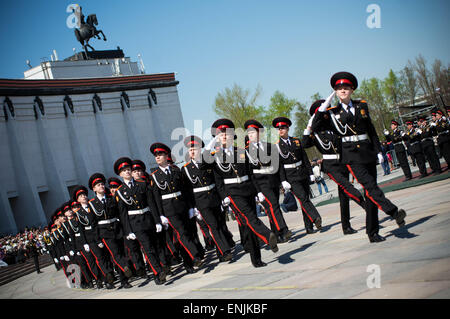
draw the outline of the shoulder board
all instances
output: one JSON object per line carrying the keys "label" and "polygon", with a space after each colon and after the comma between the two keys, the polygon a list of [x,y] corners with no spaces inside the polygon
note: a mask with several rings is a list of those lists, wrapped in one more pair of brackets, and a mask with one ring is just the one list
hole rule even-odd
{"label": "shoulder board", "polygon": [[209,154],[214,155],[215,155],[216,151],[213,151]]}
{"label": "shoulder board", "polygon": [[337,106],[328,107],[327,110],[327,111],[330,110],[335,109],[339,106],[335,105]]}
{"label": "shoulder board", "polygon": [[95,198],[93,198],[88,201],[91,202],[95,200]]}
{"label": "shoulder board", "polygon": [[122,183],[117,189],[120,189],[123,185]]}
{"label": "shoulder board", "polygon": [[248,143],[245,147],[245,149],[248,149],[249,148],[249,144]]}
{"label": "shoulder board", "polygon": [[184,167],[188,166],[190,163],[190,161],[188,162],[182,166]]}
{"label": "shoulder board", "polygon": [[135,179],[136,182],[145,183],[147,182],[141,178],[137,178],[139,179]]}
{"label": "shoulder board", "polygon": [[156,169],[149,175],[153,175],[158,169]]}

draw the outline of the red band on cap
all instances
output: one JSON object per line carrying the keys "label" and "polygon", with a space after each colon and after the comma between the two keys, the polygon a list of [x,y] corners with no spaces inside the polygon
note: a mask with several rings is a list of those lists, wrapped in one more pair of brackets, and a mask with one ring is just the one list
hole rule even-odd
{"label": "red band on cap", "polygon": [[120,164],[118,168],[119,172],[121,168],[125,166],[130,166],[130,164],[126,162],[125,162],[121,164]]}
{"label": "red band on cap", "polygon": [[353,84],[350,80],[346,79],[340,79],[336,81],[335,86],[342,84],[351,84],[349,85],[353,86]]}
{"label": "red band on cap", "polygon": [[154,151],[154,153],[159,152],[163,152],[167,153],[167,150],[166,150],[162,148],[156,148]]}
{"label": "red band on cap", "polygon": [[68,204],[67,206],[65,206],[63,210],[67,210],[65,209],[69,208]]}
{"label": "red band on cap", "polygon": [[97,178],[93,180],[91,185],[93,186],[96,182],[96,181],[100,180],[101,182],[102,178]]}
{"label": "red band on cap", "polygon": [[279,122],[275,125],[278,127],[279,126],[289,126],[288,123],[284,122]]}
{"label": "red band on cap", "polygon": [[199,142],[195,141],[190,141],[189,143],[188,141],[188,145],[192,145],[192,144],[196,145],[201,144]]}
{"label": "red band on cap", "polygon": [[256,125],[252,124],[251,124],[247,126],[250,127],[258,129],[260,128]]}
{"label": "red band on cap", "polygon": [[82,189],[76,192],[76,196],[75,197],[77,198],[79,194],[79,193],[83,193],[86,192]]}
{"label": "red band on cap", "polygon": [[132,169],[138,168],[143,169],[141,165],[137,164],[134,164],[132,167]]}
{"label": "red band on cap", "polygon": [[110,182],[110,185],[118,185],[116,186],[120,185],[116,182],[112,182],[114,181]]}

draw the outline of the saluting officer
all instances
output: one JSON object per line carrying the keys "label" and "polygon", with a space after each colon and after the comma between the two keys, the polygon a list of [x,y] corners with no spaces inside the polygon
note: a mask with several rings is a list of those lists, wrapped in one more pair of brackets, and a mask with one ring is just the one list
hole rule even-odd
{"label": "saluting officer", "polygon": [[[340,103],[329,111],[335,132],[339,134],[342,142],[341,161],[346,164],[349,171],[354,177],[363,187],[365,191],[366,229],[370,242],[378,242],[386,240],[378,234],[379,228],[378,209],[382,210],[396,221],[399,226],[403,226],[405,223],[404,219],[406,214],[403,209],[399,209],[390,201],[385,197],[383,191],[377,186],[377,159],[382,162],[381,146],[375,129],[372,123],[368,106],[365,101],[352,100],[351,95],[358,85],[357,79],[353,74],[346,72],[338,72],[331,77],[330,81],[331,87],[335,90]],[[318,112],[326,112],[326,109],[319,108]]]}
{"label": "saluting officer", "polygon": [[276,144],[280,155],[280,176],[283,188],[287,191],[291,191],[300,203],[305,227],[307,234],[314,233],[313,224],[320,230],[322,229],[322,218],[310,199],[310,184],[314,183],[315,179],[310,162],[300,140],[296,137],[289,136],[289,127],[293,124],[287,117],[277,117],[272,122],[273,127],[277,128],[279,133],[279,139]]}
{"label": "saluting officer", "polygon": [[[257,217],[255,197],[257,193],[255,188],[250,178],[250,174],[249,161],[244,150],[233,146],[235,136],[234,131],[234,123],[228,119],[219,119],[214,122],[211,129],[211,135],[214,137],[205,149],[203,153],[203,160],[205,163],[214,164],[214,173],[216,186],[224,206],[230,206],[236,217],[239,227],[241,235],[241,241],[246,251],[249,251],[252,263],[254,267],[262,267],[267,265],[261,259],[260,247],[258,238],[268,245],[273,252],[278,252],[277,240],[277,236]],[[216,150],[210,151],[217,141],[220,145]]]}
{"label": "saluting officer", "polygon": [[[132,272],[128,267],[128,263],[124,253],[123,233],[121,225],[119,221],[119,213],[118,204],[109,192],[107,194],[105,186],[106,180],[104,175],[100,173],[94,173],[89,179],[89,188],[94,191],[95,197],[88,202],[95,218],[97,226],[98,237],[102,245],[104,245],[112,260],[120,270],[119,275],[122,287],[127,289],[132,287],[128,282],[128,278],[132,277]],[[110,283],[114,281],[114,276],[112,266],[109,262],[107,268],[107,279]]]}
{"label": "saluting officer", "polygon": [[278,150],[274,144],[261,141],[261,135],[264,130],[264,126],[258,121],[251,119],[244,122],[244,128],[246,129],[249,142],[246,147],[246,153],[249,160],[249,165],[253,182],[256,189],[259,201],[264,207],[269,218],[271,229],[276,235],[279,243],[287,242],[291,238],[292,234],[285,221],[279,203],[279,198],[281,181],[279,175],[280,167]]}
{"label": "saluting officer", "polygon": [[433,137],[437,135],[436,126],[432,126],[427,123],[426,117],[422,115],[419,119],[419,128],[421,131],[420,138],[421,136],[421,145],[425,156],[434,175],[440,174],[442,172],[438,156],[434,145],[434,141]]}
{"label": "saluting officer", "polygon": [[189,185],[179,167],[168,162],[171,151],[169,147],[162,143],[153,143],[150,148],[150,153],[152,153],[158,166],[151,174],[151,182],[157,207],[164,225],[170,225],[178,242],[184,247],[180,251],[186,271],[189,273],[193,272],[192,266],[199,267],[203,264],[203,257],[204,251],[199,250],[195,242],[194,235],[192,229],[189,225],[189,215],[195,213],[193,200]]}
{"label": "saluting officer", "polygon": [[340,162],[341,142],[340,137],[332,131],[332,125],[328,114],[323,112],[318,112],[319,107],[324,104],[328,106],[334,96],[334,92],[325,100],[323,99],[315,101],[311,106],[309,111],[311,118],[304,132],[302,143],[305,148],[315,146],[323,156],[322,169],[338,186],[339,202],[340,200],[341,222],[342,228],[344,235],[355,234],[357,231],[352,228],[350,222],[350,209],[349,198],[353,200],[364,209],[365,205],[364,197],[353,185],[349,180],[349,172],[346,166]]}
{"label": "saluting officer", "polygon": [[231,248],[227,240],[223,227],[217,217],[222,214],[221,209],[221,201],[216,189],[214,177],[213,168],[201,169],[201,150],[204,146],[204,142],[198,137],[193,135],[185,137],[184,143],[188,150],[190,160],[184,165],[182,171],[191,184],[193,189],[193,194],[195,202],[195,214],[198,214],[207,227],[207,231],[210,235],[216,246],[218,256],[220,261],[229,261],[232,259]]}
{"label": "saluting officer", "polygon": [[114,172],[123,179],[123,184],[115,191],[115,197],[118,203],[120,214],[120,220],[127,238],[133,240],[137,240],[142,248],[145,257],[154,275],[154,280],[157,285],[163,284],[166,280],[167,271],[161,267],[156,244],[156,237],[155,232],[160,232],[162,229],[161,220],[155,202],[153,194],[145,182],[141,180],[133,180],[131,173],[131,159],[127,157],[120,157],[114,164]]}
{"label": "saluting officer", "polygon": [[405,136],[405,132],[399,129],[399,124],[396,120],[392,120],[391,123],[392,134],[388,131],[383,132],[385,133],[386,141],[393,143],[396,157],[405,176],[404,182],[412,179],[412,175],[407,156],[407,151],[404,145],[403,141],[406,140]]}
{"label": "saluting officer", "polygon": [[405,133],[405,136],[407,139],[409,147],[409,152],[413,155],[416,160],[421,176],[418,178],[423,178],[427,176],[425,157],[421,145],[421,130],[413,127],[413,123],[411,119],[406,122],[407,129]]}
{"label": "saluting officer", "polygon": [[442,111],[438,109],[436,112],[436,128],[438,135],[437,141],[440,149],[440,152],[444,158],[447,163],[447,170],[450,171],[450,125],[449,120],[445,118]]}

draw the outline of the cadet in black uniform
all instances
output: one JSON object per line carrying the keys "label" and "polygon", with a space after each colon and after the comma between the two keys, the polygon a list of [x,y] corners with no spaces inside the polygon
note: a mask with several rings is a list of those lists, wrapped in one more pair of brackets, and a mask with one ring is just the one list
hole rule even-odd
{"label": "cadet in black uniform", "polygon": [[260,141],[260,137],[264,130],[263,124],[251,118],[244,123],[244,127],[247,131],[247,135],[249,139],[249,143],[246,147],[246,153],[249,160],[249,166],[251,171],[250,175],[257,191],[258,200],[264,207],[269,218],[271,229],[276,235],[279,243],[287,242],[291,238],[292,234],[285,221],[279,203],[279,198],[281,181],[279,173],[280,169],[278,150],[274,144]]}
{"label": "cadet in black uniform", "polygon": [[350,222],[350,210],[349,197],[364,209],[365,207],[365,201],[363,195],[349,182],[349,172],[346,166],[340,162],[341,142],[340,137],[332,131],[332,124],[329,115],[323,112],[317,112],[320,106],[324,104],[329,105],[334,95],[333,93],[327,100],[317,100],[311,106],[309,112],[312,117],[308,124],[303,136],[302,143],[305,148],[314,146],[323,154],[322,169],[338,186],[338,190],[340,205],[342,231],[346,235],[358,232],[352,228]]}
{"label": "cadet in black uniform", "polygon": [[[241,241],[246,251],[250,251],[251,261],[254,267],[261,267],[267,265],[261,260],[260,247],[258,238],[270,247],[273,252],[278,252],[277,240],[277,236],[257,217],[255,197],[257,193],[250,176],[251,172],[249,166],[249,162],[244,149],[240,149],[233,146],[234,136],[234,123],[228,119],[219,119],[213,123],[211,130],[211,134],[214,138],[208,145],[203,153],[203,162],[210,164],[214,164],[214,173],[216,186],[224,206],[230,206],[236,217],[241,233]],[[210,150],[217,141],[221,146],[214,150]]]}
{"label": "cadet in black uniform", "polygon": [[55,247],[56,241],[53,235],[53,231],[56,226],[53,223],[49,225],[47,229],[44,233],[43,239],[44,239],[46,249],[48,253],[51,257],[54,263],[56,269],[58,272],[61,268],[59,261],[57,257],[56,249]]}
{"label": "cadet in black uniform", "polygon": [[207,227],[208,231],[214,242],[217,249],[217,253],[220,261],[229,261],[232,259],[231,248],[227,240],[223,225],[221,225],[217,217],[222,214],[221,209],[221,200],[217,192],[215,184],[213,169],[212,167],[202,169],[201,156],[201,150],[204,145],[203,141],[198,136],[189,136],[184,139],[184,144],[188,149],[190,160],[183,167],[182,171],[191,184],[193,189],[193,193],[195,204],[195,214],[199,214]]}
{"label": "cadet in black uniform", "polygon": [[[120,281],[123,288],[130,288],[132,287],[128,282],[128,278],[132,277],[132,273],[128,266],[128,262],[124,254],[124,247],[122,226],[119,220],[119,214],[118,205],[114,198],[105,188],[106,179],[104,175],[100,173],[94,173],[89,179],[89,188],[94,191],[95,197],[88,202],[96,220],[98,236],[99,240],[105,247],[115,265],[120,269],[119,274]],[[107,275],[107,279],[110,283],[114,281],[114,275],[112,270],[112,266],[108,262]]]}
{"label": "cadet in black uniform", "polygon": [[204,251],[201,251],[194,241],[194,235],[189,224],[189,213],[193,214],[194,210],[194,206],[192,194],[190,190],[189,185],[181,171],[178,167],[168,162],[168,157],[171,152],[170,148],[166,145],[162,143],[153,143],[150,148],[150,152],[155,156],[155,160],[159,167],[151,173],[151,182],[156,203],[164,225],[170,225],[178,241],[184,248],[180,250],[187,273],[192,273],[192,266],[199,267],[203,264],[203,257]]}
{"label": "cadet in black uniform", "polygon": [[405,147],[402,141],[406,140],[405,135],[403,131],[399,129],[399,123],[392,119],[391,124],[392,134],[387,131],[383,132],[385,133],[386,141],[393,143],[396,156],[399,163],[406,178],[402,181],[407,181],[413,178],[412,176],[407,156],[407,152]]}
{"label": "cadet in black uniform", "polygon": [[123,183],[115,193],[115,197],[118,203],[120,218],[124,232],[127,238],[133,240],[138,240],[147,261],[153,272],[156,285],[163,284],[166,280],[167,270],[162,268],[156,246],[156,232],[162,231],[161,220],[156,206],[154,197],[151,190],[143,180],[133,180],[131,173],[131,159],[124,157],[120,157],[114,164],[114,170],[116,174],[122,177]]}
{"label": "cadet in black uniform", "polygon": [[435,126],[428,125],[425,116],[421,116],[419,119],[419,130],[421,131],[420,135],[421,139],[421,145],[422,149],[431,169],[432,169],[432,173],[436,175],[442,172],[438,156],[435,149],[433,137],[437,135],[437,131]]}
{"label": "cadet in black uniform", "polygon": [[291,191],[300,203],[305,227],[307,234],[313,233],[313,224],[320,230],[322,229],[322,218],[310,199],[310,184],[314,183],[315,181],[310,162],[299,138],[289,136],[289,127],[293,124],[287,117],[277,117],[272,121],[272,125],[279,130],[280,137],[277,143],[280,158],[280,176],[284,190]]}
{"label": "cadet in black uniform", "polygon": [[450,171],[450,127],[449,120],[444,117],[442,110],[436,110],[436,128],[438,136],[437,140],[440,150],[441,155],[442,155],[447,163],[447,170]]}
{"label": "cadet in black uniform", "polygon": [[411,119],[406,122],[407,129],[405,133],[405,137],[407,139],[409,146],[409,152],[413,155],[416,160],[421,176],[418,178],[423,178],[427,176],[425,157],[421,145],[421,131],[418,129],[413,127],[413,123]]}
{"label": "cadet in black uniform", "polygon": [[[341,136],[342,145],[341,158],[341,162],[347,165],[347,167],[356,180],[362,185],[365,191],[366,229],[370,242],[378,242],[386,240],[378,234],[379,228],[378,209],[382,210],[396,221],[399,226],[403,226],[405,223],[404,219],[406,214],[403,209],[399,209],[385,197],[383,191],[377,186],[377,171],[376,164],[377,159],[382,162],[381,146],[375,129],[371,121],[369,109],[367,103],[364,101],[351,100],[351,95],[358,85],[356,77],[352,74],[347,72],[338,72],[332,76],[330,81],[331,87],[335,90],[340,102],[337,106],[332,108],[329,111],[335,132]],[[318,112],[326,112],[326,110],[319,108]]]}

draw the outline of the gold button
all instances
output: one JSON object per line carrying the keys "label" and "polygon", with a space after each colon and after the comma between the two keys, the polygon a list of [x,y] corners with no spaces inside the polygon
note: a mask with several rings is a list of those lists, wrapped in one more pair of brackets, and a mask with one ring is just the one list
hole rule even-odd
{"label": "gold button", "polygon": [[357,145],[357,148],[360,148],[360,145]]}

